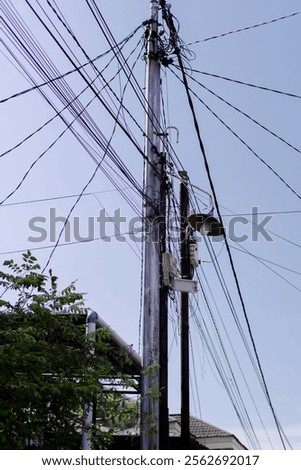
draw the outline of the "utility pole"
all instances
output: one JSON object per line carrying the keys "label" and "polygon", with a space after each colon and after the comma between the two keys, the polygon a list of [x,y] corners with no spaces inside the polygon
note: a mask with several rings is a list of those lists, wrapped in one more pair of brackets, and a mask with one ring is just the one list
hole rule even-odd
{"label": "utility pole", "polygon": [[[181,292],[181,301],[180,305],[181,317],[181,438],[183,449],[189,449],[190,445],[190,408],[189,385],[189,296],[188,292]],[[181,219],[180,236],[181,274],[181,279],[191,279],[190,253],[189,249],[188,216],[189,207],[188,178],[186,171],[181,171],[179,175],[181,179],[180,186],[180,221]]]}
{"label": "utility pole", "polygon": [[161,158],[159,149],[161,140],[159,135],[160,131],[160,64],[158,56],[158,26],[159,0],[150,0],[150,22],[147,40],[147,65],[145,151],[146,155],[144,192],[145,192],[144,222],[146,229],[144,233],[145,237],[143,251],[144,266],[143,271],[143,368],[141,386],[141,449],[146,450],[152,450],[159,449],[159,428],[160,360],[159,356],[160,344],[160,308],[162,295],[160,290],[161,280],[161,252],[160,211],[163,187],[160,168]]}

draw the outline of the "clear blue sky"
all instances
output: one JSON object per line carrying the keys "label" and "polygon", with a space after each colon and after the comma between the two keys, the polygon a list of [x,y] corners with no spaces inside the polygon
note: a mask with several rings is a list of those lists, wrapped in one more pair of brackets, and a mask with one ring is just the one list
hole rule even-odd
{"label": "clear blue sky", "polygon": [[[269,268],[250,255],[233,249],[233,257],[246,308],[266,380],[277,415],[293,447],[301,449],[300,316],[300,199],[245,146],[199,101],[195,100],[197,116],[219,203],[227,228],[231,214],[250,214],[255,206],[262,213],[275,213],[266,226],[273,241],[267,241],[261,235],[256,242],[251,237],[252,224],[237,226],[237,235],[247,234],[249,239],[240,245],[229,244],[284,267],[268,264]],[[300,96],[300,15],[208,41],[201,40],[292,14],[300,9],[300,1],[256,0],[251,2],[212,0],[182,2],[174,0],[171,9],[180,24],[180,37],[192,52],[189,68]],[[79,194],[92,175],[96,164],[68,130],[34,167],[18,190],[1,207],[0,262],[12,257],[17,261],[22,254],[10,252],[34,248],[41,265],[45,264],[51,252],[50,248],[40,249],[51,244],[49,226],[50,209],[55,210],[57,216],[66,216],[77,198],[68,198],[36,203],[6,205],[12,203]],[[128,342],[138,350],[140,309],[140,245],[127,239],[128,243],[114,240],[72,244],[56,248],[51,264],[63,287],[75,279],[79,290],[86,293],[87,305],[95,310]],[[203,101],[299,194],[301,169],[300,98],[279,94],[201,74],[195,73],[191,76],[300,150],[293,149],[193,82],[191,86]],[[198,273],[205,284],[222,340],[254,429],[262,448],[282,448],[271,413],[248,359],[204,242],[199,243],[203,270]],[[191,373],[192,413],[235,434],[250,447],[195,321],[200,315],[195,298],[191,312],[191,340],[195,371]],[[30,73],[40,84],[43,80],[12,42],[12,36],[8,35],[9,14],[19,14],[61,75],[73,68],[24,0],[3,0],[2,38],[7,47],[1,44],[1,99],[31,87],[26,73]],[[180,129],[180,142],[176,143],[175,135],[171,134],[172,145],[194,184],[209,191],[209,185],[183,87],[169,70],[162,70],[163,109],[167,123]],[[1,133],[0,154],[14,146],[54,116],[55,112],[36,90],[0,104]],[[58,117],[37,134],[0,160],[1,182],[0,195],[1,201],[14,190],[31,164],[67,127]],[[103,206],[111,217],[118,208],[128,220],[137,215],[104,174],[99,170],[86,191],[98,193],[82,197],[71,216],[71,226],[79,222],[81,236],[87,236],[89,220],[95,220]],[[65,19],[83,48],[93,58],[107,51],[109,47],[86,2],[65,1],[50,3],[56,8],[58,3]],[[96,1],[117,42],[123,39],[149,17],[149,2],[145,0]],[[170,411],[179,413],[179,331],[176,311],[173,307],[170,316]],[[81,64],[88,61],[45,1],[29,0],[65,48],[69,46]],[[118,128],[110,142],[123,162],[142,186],[143,158]],[[144,88],[144,51],[138,43],[144,33],[141,28],[125,47],[125,56],[132,54],[129,60],[139,85]],[[247,337],[242,311],[225,248],[215,245],[216,253],[240,322]],[[108,140],[114,129],[114,122],[95,98],[87,109]],[[143,109],[128,85],[124,97],[125,105],[143,128],[144,124]],[[209,314],[199,293],[198,304],[218,357],[225,363]],[[27,241],[29,236],[38,236],[29,229],[29,221],[34,217],[45,217],[46,240],[40,243]],[[128,182],[123,181],[106,166],[108,158],[102,163],[124,190],[128,200],[139,208],[141,201]],[[76,95],[87,86],[77,73],[65,79]],[[139,145],[143,148],[143,134],[125,112],[124,117]],[[122,74],[111,82],[117,96],[122,94],[126,81]],[[119,71],[114,60],[104,73],[109,80]],[[64,107],[47,86],[43,88],[59,109]],[[112,55],[107,55],[96,62],[98,69],[105,67]],[[85,106],[94,96],[88,89],[81,96]],[[76,123],[73,128],[87,139],[88,144],[94,145]],[[228,386],[234,390],[234,383],[227,370]],[[19,26],[13,23],[13,32],[20,37]],[[123,223],[121,231],[128,232],[128,223]],[[107,234],[113,233],[112,225],[108,224]],[[64,111],[64,116],[70,121],[72,116]],[[20,71],[20,63],[28,72]],[[72,229],[71,242],[75,241]],[[58,222],[56,236],[61,226]]]}

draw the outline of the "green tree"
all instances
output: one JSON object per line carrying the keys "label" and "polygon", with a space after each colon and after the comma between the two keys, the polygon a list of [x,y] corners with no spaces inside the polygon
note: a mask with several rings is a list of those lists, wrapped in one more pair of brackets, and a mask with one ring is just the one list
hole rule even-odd
{"label": "green tree", "polygon": [[86,335],[84,317],[87,312],[84,307],[82,294],[78,293],[73,283],[62,291],[58,290],[57,279],[50,270],[48,275],[42,273],[35,257],[28,251],[23,257],[23,262],[20,266],[11,260],[4,263],[8,272],[0,272],[0,285],[3,289],[0,301],[0,449],[23,449],[33,447],[48,449],[80,449],[81,431],[84,425],[84,403],[97,403],[98,419],[89,430],[94,448],[105,448],[109,445],[114,429],[113,425],[107,432],[102,431],[102,423],[116,423],[121,412],[119,395],[105,392],[99,383],[99,378],[116,375],[110,360],[111,349],[108,331],[101,329],[93,335]]}

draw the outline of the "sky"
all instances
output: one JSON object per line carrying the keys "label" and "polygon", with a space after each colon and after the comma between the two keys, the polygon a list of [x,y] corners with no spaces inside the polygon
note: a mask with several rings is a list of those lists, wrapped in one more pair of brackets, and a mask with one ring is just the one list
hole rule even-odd
{"label": "sky", "polygon": [[[1,125],[0,160],[1,240],[0,263],[11,258],[20,262],[22,252],[31,249],[43,267],[47,263],[63,224],[57,218],[66,217],[85,187],[85,192],[70,215],[70,236],[65,232],[49,263],[62,288],[74,281],[79,291],[85,293],[86,305],[97,312],[128,343],[141,353],[141,242],[131,235],[142,206],[138,188],[143,186],[143,159],[137,148],[143,149],[144,112],[141,104],[118,65],[102,32],[86,1],[4,0],[2,5],[0,64],[1,70],[0,114]],[[300,242],[301,216],[300,203],[301,145],[300,122],[300,1],[191,0],[187,2],[173,0],[171,10],[179,24],[189,84],[194,93],[193,100],[214,186],[230,245],[236,272],[264,376],[276,414],[293,448],[301,450],[300,311]],[[273,417],[234,320],[233,310],[255,358],[224,241],[213,243],[215,253],[211,259],[205,240],[199,238],[200,267],[198,272],[211,309],[200,291],[191,299],[190,322],[191,354],[191,413],[217,426],[232,432],[249,447],[282,449]],[[37,89],[4,101],[3,100],[33,86],[28,74],[39,84],[46,82],[45,71],[52,61],[54,76],[62,75],[89,61],[83,50],[91,58],[101,57],[94,63],[110,82],[116,96],[122,96],[126,110],[120,111],[112,91],[101,91],[138,145],[133,145],[98,100],[78,72],[65,76],[65,82],[82,101],[94,123],[89,120],[89,129],[105,136],[134,180],[127,180],[65,109],[62,114],[69,123],[69,128]],[[169,132],[170,150],[189,174],[191,183],[207,191],[211,191],[184,88],[175,75],[179,75],[175,61],[171,67],[162,69],[162,122],[179,130],[179,143],[173,130]],[[96,4],[117,42],[121,42],[149,18],[149,2],[145,0],[96,0]],[[169,328],[170,412],[180,412],[179,351],[179,320],[176,301],[170,301]],[[124,45],[124,54],[141,89],[145,86],[143,26]],[[15,22],[18,14],[44,53],[40,75],[32,67],[31,42],[23,56],[18,40],[21,25]],[[121,213],[120,231],[126,240],[115,239],[113,224],[108,221],[100,227],[97,217],[103,218],[104,212],[110,217]],[[28,5],[37,12],[72,59],[68,59]],[[41,88],[60,111],[64,106],[48,85]],[[99,91],[102,86],[90,64],[86,69]],[[71,128],[84,139],[95,160],[71,133]],[[208,205],[208,198],[195,188],[201,209]],[[215,269],[217,259],[228,293],[223,289]],[[244,431],[239,415],[249,422],[249,429]],[[172,178],[173,191],[177,199],[178,182]],[[91,183],[87,186],[96,168],[100,157],[102,161]],[[233,408],[229,393],[242,408]],[[99,240],[79,243],[80,237]],[[62,24],[69,26],[77,44]],[[32,137],[2,156],[33,133]],[[256,229],[261,222],[264,232]],[[61,23],[49,3],[61,18]],[[256,85],[247,86],[236,81]]]}

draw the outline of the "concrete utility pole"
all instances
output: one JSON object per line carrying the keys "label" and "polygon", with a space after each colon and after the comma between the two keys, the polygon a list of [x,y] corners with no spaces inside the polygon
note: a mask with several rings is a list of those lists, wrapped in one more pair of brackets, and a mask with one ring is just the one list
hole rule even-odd
{"label": "concrete utility pole", "polygon": [[159,0],[150,0],[150,15],[151,21],[149,26],[147,42],[147,72],[146,95],[146,128],[145,151],[147,158],[145,169],[145,185],[144,189],[145,195],[144,220],[145,227],[143,283],[143,368],[141,390],[141,448],[147,450],[159,449],[159,406],[160,372],[159,368],[160,330],[160,287],[161,281],[160,216],[160,203],[162,196],[162,187],[160,171],[160,130],[159,122],[160,118],[160,65],[158,57],[158,22]]}

